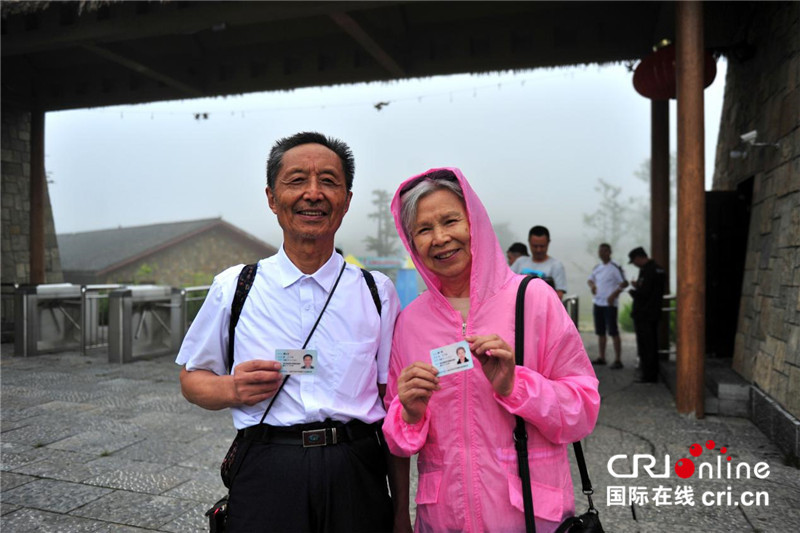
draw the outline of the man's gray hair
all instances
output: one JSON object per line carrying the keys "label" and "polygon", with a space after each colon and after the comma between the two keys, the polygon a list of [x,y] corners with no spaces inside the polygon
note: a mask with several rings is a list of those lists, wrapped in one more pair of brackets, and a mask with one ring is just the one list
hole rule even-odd
{"label": "man's gray hair", "polygon": [[444,189],[449,190],[458,196],[464,202],[464,195],[456,176],[451,170],[436,170],[420,177],[405,188],[401,193],[401,204],[400,215],[402,227],[407,240],[413,249],[414,245],[411,232],[416,221],[418,204],[421,199],[435,191]]}
{"label": "man's gray hair", "polygon": [[329,137],[317,132],[301,132],[290,136],[279,139],[271,148],[266,167],[267,181],[268,187],[274,190],[276,178],[282,167],[284,154],[289,150],[295,147],[306,144],[319,144],[333,151],[340,159],[345,176],[347,192],[351,191],[354,177],[355,164],[352,152],[348,145],[339,139]]}

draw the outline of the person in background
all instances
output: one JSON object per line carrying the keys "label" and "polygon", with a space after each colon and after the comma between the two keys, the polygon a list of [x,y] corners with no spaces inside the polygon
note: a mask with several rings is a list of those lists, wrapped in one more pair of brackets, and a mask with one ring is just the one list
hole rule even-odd
{"label": "person in background", "polygon": [[[525,294],[525,360],[522,366],[515,365],[514,333],[516,292],[523,278],[510,270],[485,208],[457,168],[432,169],[403,183],[393,198],[392,211],[402,240],[428,288],[399,314],[393,341],[389,380],[385,402],[388,410],[383,432],[393,454],[408,457],[419,452],[416,527],[417,532],[474,531],[525,531],[525,519],[513,432],[516,414],[526,421],[536,529],[540,533],[553,532],[564,518],[574,513],[573,489],[566,445],[589,435],[596,423],[600,401],[598,383],[579,334],[555,292],[543,280],[532,279]],[[463,340],[468,341],[475,368],[440,377],[431,362],[431,351]]]}
{"label": "person in background", "polygon": [[520,258],[512,266],[512,272],[524,274],[530,273],[543,278],[552,278],[553,286],[562,300],[567,290],[567,282],[565,270],[561,261],[548,255],[550,240],[549,230],[543,226],[537,225],[530,228],[528,240],[531,253],[531,257]]}
{"label": "person in background", "polygon": [[598,255],[602,262],[594,267],[587,281],[593,295],[593,312],[595,331],[598,338],[599,357],[592,362],[596,365],[606,365],[606,349],[607,339],[606,334],[611,337],[615,354],[615,361],[610,365],[610,369],[620,369],[624,367],[621,361],[621,343],[618,326],[618,296],[628,285],[622,268],[611,259],[611,246],[607,243],[601,243],[598,248]]}
{"label": "person in background", "polygon": [[632,283],[631,294],[633,298],[633,306],[631,315],[634,323],[637,345],[637,352],[640,359],[639,372],[636,382],[652,383],[658,381],[659,364],[657,335],[659,322],[662,312],[662,305],[665,282],[665,270],[650,259],[642,247],[637,247],[629,252],[629,261],[640,269],[638,279]]}
{"label": "person in background", "polygon": [[507,258],[509,266],[511,266],[513,271],[513,266],[516,261],[522,257],[529,257],[528,251],[526,245],[520,242],[514,242],[508,249],[506,253]]}

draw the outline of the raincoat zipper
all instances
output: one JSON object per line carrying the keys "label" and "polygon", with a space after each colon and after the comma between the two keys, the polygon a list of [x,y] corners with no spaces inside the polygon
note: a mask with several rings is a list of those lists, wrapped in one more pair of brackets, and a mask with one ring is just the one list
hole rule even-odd
{"label": "raincoat zipper", "polygon": [[[471,487],[472,481],[472,461],[471,442],[469,436],[469,424],[463,424],[464,430],[465,462],[466,460],[465,471],[465,487]],[[476,503],[472,500],[473,490],[467,491],[470,522],[469,530],[474,531],[478,531],[475,513],[475,507]],[[464,376],[464,387],[463,404],[465,420],[469,420],[469,415],[468,411],[469,407],[469,380],[466,374]],[[462,336],[466,337],[467,324],[465,320],[462,324]]]}

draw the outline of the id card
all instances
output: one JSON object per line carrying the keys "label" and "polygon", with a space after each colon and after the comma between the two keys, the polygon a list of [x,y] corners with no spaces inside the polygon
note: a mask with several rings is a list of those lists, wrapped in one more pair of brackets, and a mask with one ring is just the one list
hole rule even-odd
{"label": "id card", "polygon": [[431,356],[432,364],[439,370],[438,377],[467,370],[472,369],[474,365],[472,360],[473,356],[470,351],[469,345],[465,340],[455,343],[431,350]]}
{"label": "id card", "polygon": [[318,365],[317,356],[317,350],[309,349],[279,349],[275,351],[275,360],[281,363],[281,373],[291,375],[303,375],[314,374]]}

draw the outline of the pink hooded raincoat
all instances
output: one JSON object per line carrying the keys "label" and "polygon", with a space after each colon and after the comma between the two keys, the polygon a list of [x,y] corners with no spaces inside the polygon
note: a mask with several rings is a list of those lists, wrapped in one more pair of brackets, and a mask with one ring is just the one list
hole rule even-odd
{"label": "pink hooded raincoat", "polygon": [[410,456],[419,452],[416,532],[472,531],[513,532],[525,531],[521,486],[512,432],[517,414],[528,422],[529,458],[537,533],[552,532],[560,521],[574,512],[573,488],[570,473],[567,444],[585,437],[594,429],[600,404],[597,380],[578,333],[554,291],[542,281],[533,279],[526,291],[525,365],[516,369],[514,390],[506,399],[495,394],[475,357],[474,369],[440,378],[441,390],[434,392],[423,420],[411,426],[403,421],[396,383],[401,370],[415,361],[430,362],[430,350],[462,340],[465,335],[497,334],[513,347],[516,291],[523,276],[511,273],[484,207],[459,170],[452,168],[464,193],[470,227],[472,263],[470,287],[470,308],[466,324],[442,294],[437,277],[425,267],[401,230],[399,193],[408,180],[398,189],[391,206],[399,233],[428,289],[401,312],[395,327],[386,400],[387,413],[383,428],[390,450],[397,456]]}

